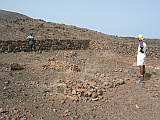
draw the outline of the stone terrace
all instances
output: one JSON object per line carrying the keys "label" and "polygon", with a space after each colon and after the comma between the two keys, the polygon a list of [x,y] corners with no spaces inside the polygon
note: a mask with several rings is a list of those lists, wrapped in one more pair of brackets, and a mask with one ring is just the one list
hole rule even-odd
{"label": "stone terrace", "polygon": [[[88,50],[104,51],[115,52],[113,53],[120,54],[136,56],[137,52],[138,43],[139,43],[137,39],[135,38],[129,37],[131,38],[123,38],[115,37],[110,39],[104,40],[64,40],[52,39],[40,40],[36,40],[36,49],[37,51],[50,50],[54,50],[52,51],[59,50],[85,50],[90,49]],[[23,51],[25,52],[29,52],[29,46],[28,41],[24,40],[15,40],[11,41],[0,40],[0,52],[19,52]],[[146,39],[147,47],[147,57],[158,58],[160,57],[160,41],[156,39],[154,40]]]}

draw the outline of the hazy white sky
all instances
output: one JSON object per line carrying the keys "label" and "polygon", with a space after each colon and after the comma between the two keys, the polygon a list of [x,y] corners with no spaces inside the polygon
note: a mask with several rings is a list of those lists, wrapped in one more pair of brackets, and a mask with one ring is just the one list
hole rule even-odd
{"label": "hazy white sky", "polygon": [[156,38],[160,39],[160,0],[44,0],[0,0],[0,9],[10,11],[17,12],[26,15],[35,19],[40,19],[44,20],[48,22],[61,23],[69,25],[72,25],[83,28],[87,28],[93,30],[107,34],[128,37],[137,37],[140,33],[144,35],[145,38]]}

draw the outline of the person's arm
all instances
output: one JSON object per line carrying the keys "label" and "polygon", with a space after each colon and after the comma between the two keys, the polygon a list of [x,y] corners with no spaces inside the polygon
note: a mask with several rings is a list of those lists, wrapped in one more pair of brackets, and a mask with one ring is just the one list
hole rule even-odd
{"label": "person's arm", "polygon": [[143,48],[143,46],[140,47],[140,52],[143,53],[144,53]]}
{"label": "person's arm", "polygon": [[144,53],[143,48],[143,41],[141,41],[140,44],[140,52],[143,53]]}

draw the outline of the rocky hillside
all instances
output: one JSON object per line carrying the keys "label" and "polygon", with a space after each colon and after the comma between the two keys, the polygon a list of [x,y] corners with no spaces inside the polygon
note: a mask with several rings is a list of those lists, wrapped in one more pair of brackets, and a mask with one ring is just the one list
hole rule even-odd
{"label": "rocky hillside", "polygon": [[[17,13],[10,12],[6,11],[0,10],[0,40],[26,40],[26,37],[30,34],[28,33],[33,32],[36,40],[56,39],[63,40],[69,39],[70,40],[105,40],[118,41],[135,42],[133,43],[137,42],[137,39],[132,37],[127,37],[129,38],[124,37],[120,37],[122,38],[116,36],[104,34],[96,31],[91,30],[84,28],[80,28],[75,26],[62,24],[55,23],[51,22],[47,22],[43,20],[37,19],[32,19],[24,15]],[[160,44],[160,40],[156,40],[156,43]],[[150,40],[146,40],[149,42],[150,42]]]}
{"label": "rocky hillside", "polygon": [[31,19],[31,18],[25,15],[20,14],[15,12],[6,11],[4,10],[0,10],[0,19],[1,19],[5,20],[3,19],[7,20],[5,19],[10,20],[23,19]]}
{"label": "rocky hillside", "polygon": [[95,31],[70,25],[60,24],[50,22],[46,22],[42,20],[38,19],[30,19],[29,17],[16,13],[0,10],[0,40],[23,40],[28,36],[30,32],[33,32],[35,37],[35,39],[39,40],[44,39],[69,39],[90,40],[103,40],[105,39],[115,37],[113,36],[108,35]]}
{"label": "rocky hillside", "polygon": [[29,34],[31,32],[33,32],[35,37],[35,39],[39,40],[44,39],[80,39],[87,40],[85,39],[96,40],[105,39],[111,36],[87,29],[81,28],[76,27],[76,26],[61,24],[54,23],[50,22],[46,22],[42,20],[36,19],[23,19],[19,20],[0,20],[0,40],[22,40],[26,38]]}

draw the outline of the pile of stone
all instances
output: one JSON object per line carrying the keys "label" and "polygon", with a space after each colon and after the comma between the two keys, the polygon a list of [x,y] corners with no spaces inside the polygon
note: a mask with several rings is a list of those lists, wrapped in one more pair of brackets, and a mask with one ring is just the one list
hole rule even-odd
{"label": "pile of stone", "polygon": [[55,60],[53,57],[51,60],[50,58],[48,62],[49,62],[50,69],[53,69],[59,72],[63,72],[61,71],[66,72],[64,71],[68,72],[66,71],[70,72],[73,71],[80,72],[80,69],[79,69],[77,64],[71,63],[66,61],[60,60]]}
{"label": "pile of stone", "polygon": [[65,80],[61,79],[57,81],[56,82],[51,84],[50,87],[50,88],[55,90],[58,94],[59,93],[63,94],[70,98],[72,99],[70,100],[77,102],[82,100],[83,101],[95,101],[102,100],[103,98],[103,93],[105,93],[108,89],[117,87],[117,86],[125,84],[125,81],[121,79],[113,81],[102,80],[100,81],[96,81],[96,79],[88,80],[79,80],[81,79],[74,80],[76,79],[69,80]]}

